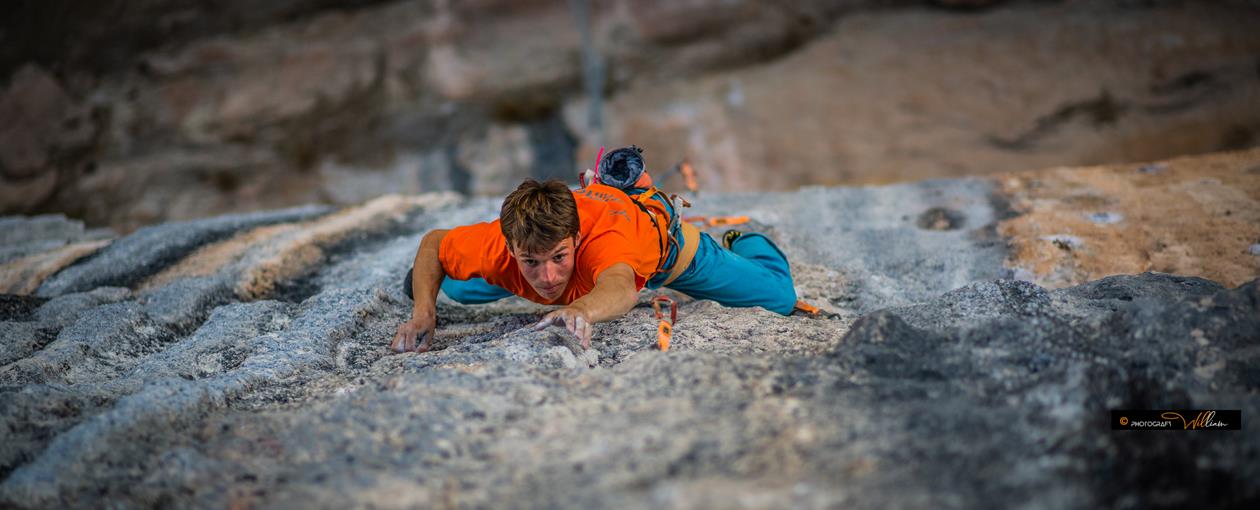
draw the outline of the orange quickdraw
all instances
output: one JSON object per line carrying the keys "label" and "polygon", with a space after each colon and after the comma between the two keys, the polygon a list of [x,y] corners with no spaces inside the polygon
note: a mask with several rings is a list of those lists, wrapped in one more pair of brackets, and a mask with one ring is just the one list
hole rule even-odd
{"label": "orange quickdraw", "polygon": [[708,228],[713,227],[735,225],[746,223],[750,221],[749,216],[722,216],[718,217],[690,216],[683,219],[684,221]]}
{"label": "orange quickdraw", "polygon": [[696,176],[694,169],[688,161],[684,160],[679,164],[679,169],[685,180],[686,187],[693,193],[698,193],[699,191]]}
{"label": "orange quickdraw", "polygon": [[[676,323],[677,313],[677,303],[667,296],[660,295],[653,298],[651,302],[653,308],[655,312],[656,318],[660,321],[658,325],[658,348],[662,351],[668,351],[672,334],[672,327]],[[670,317],[668,322],[664,319],[664,315],[661,309],[661,303],[668,303],[670,307]]]}
{"label": "orange quickdraw", "polygon": [[686,158],[684,159],[659,177],[665,179],[676,171],[684,178],[686,188],[691,192],[699,194],[699,190],[696,171]]}
{"label": "orange quickdraw", "polygon": [[820,312],[819,308],[806,302],[802,300],[798,300],[794,306],[794,310],[802,311],[811,315],[816,315]]}

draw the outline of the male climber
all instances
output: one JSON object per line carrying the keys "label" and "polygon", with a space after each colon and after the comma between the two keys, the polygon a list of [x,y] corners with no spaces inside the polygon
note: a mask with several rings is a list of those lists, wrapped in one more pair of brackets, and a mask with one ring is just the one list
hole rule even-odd
{"label": "male climber", "polygon": [[640,289],[668,287],[698,299],[712,299],[726,306],[745,307],[759,306],[784,315],[792,313],[796,297],[787,259],[769,239],[758,233],[725,232],[722,247],[711,237],[680,221],[671,200],[652,186],[638,148],[631,145],[599,158],[593,183],[573,191],[560,181],[526,181],[503,200],[499,220],[426,233],[419,245],[412,270],[404,277],[404,292],[414,300],[412,319],[400,325],[390,347],[397,352],[424,352],[430,349],[436,322],[436,299],[439,289],[456,302],[477,305],[516,295],[538,303],[563,306],[545,315],[535,329],[561,324],[588,349],[594,324],[619,318],[635,306]]}

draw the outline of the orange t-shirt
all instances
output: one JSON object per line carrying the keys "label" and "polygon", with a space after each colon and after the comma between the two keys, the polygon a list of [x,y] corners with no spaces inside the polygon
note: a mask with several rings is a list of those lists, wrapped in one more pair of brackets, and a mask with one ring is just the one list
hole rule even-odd
{"label": "orange t-shirt", "polygon": [[635,205],[630,197],[621,190],[601,184],[594,184],[573,191],[580,222],[580,242],[577,249],[573,274],[564,292],[554,302],[547,302],[527,282],[509,251],[498,220],[454,228],[442,240],[439,250],[439,259],[447,276],[459,280],[480,277],[517,295],[541,304],[568,304],[590,292],[601,272],[616,263],[626,263],[635,271],[635,287],[640,290],[657,269],[661,255],[661,236],[651,218]]}

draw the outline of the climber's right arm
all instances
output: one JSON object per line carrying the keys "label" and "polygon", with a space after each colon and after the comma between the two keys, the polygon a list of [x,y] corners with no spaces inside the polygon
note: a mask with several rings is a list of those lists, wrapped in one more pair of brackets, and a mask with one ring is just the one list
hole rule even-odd
{"label": "climber's right arm", "polygon": [[425,352],[430,349],[436,324],[436,300],[445,272],[439,259],[439,248],[449,230],[433,230],[423,237],[415,257],[412,278],[412,293],[414,300],[412,319],[400,325],[390,346],[396,352]]}

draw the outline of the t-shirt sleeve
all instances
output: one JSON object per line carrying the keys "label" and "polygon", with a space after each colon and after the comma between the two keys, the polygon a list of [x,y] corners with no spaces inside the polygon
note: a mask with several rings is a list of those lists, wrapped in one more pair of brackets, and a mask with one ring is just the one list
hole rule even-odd
{"label": "t-shirt sleeve", "polygon": [[439,248],[439,260],[447,276],[457,280],[465,280],[478,277],[494,280],[504,270],[506,247],[498,220],[459,227],[450,230],[443,239]]}
{"label": "t-shirt sleeve", "polygon": [[583,268],[592,284],[597,281],[600,274],[606,269],[618,263],[626,263],[634,270],[636,290],[641,290],[649,277],[643,273],[643,268],[636,267],[637,251],[635,244],[621,230],[608,230],[586,241],[578,260],[578,267]]}

